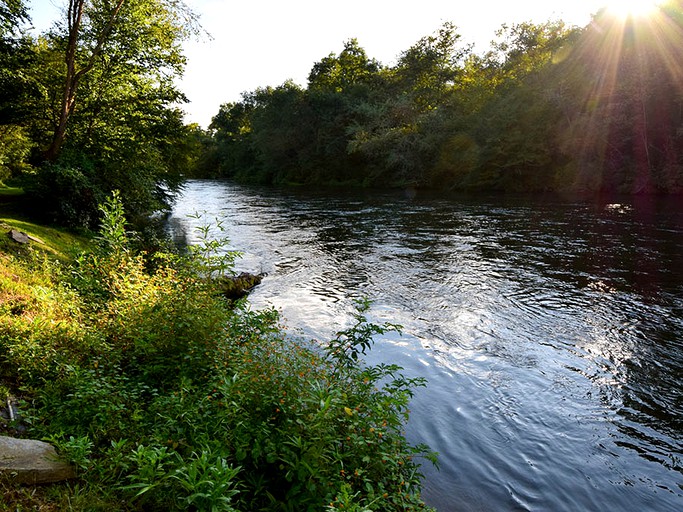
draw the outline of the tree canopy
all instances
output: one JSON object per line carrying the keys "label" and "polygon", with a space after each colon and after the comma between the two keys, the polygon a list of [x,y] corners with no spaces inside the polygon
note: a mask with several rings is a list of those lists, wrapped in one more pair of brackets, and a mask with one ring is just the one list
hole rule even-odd
{"label": "tree canopy", "polygon": [[462,42],[456,26],[448,22],[401,53],[394,66],[385,66],[368,56],[356,39],[348,40],[339,54],[330,54],[313,65],[306,88],[290,83],[245,94],[240,102],[223,105],[211,124],[212,139],[205,141],[213,159],[205,172],[251,182],[272,183],[345,184],[372,186],[412,186],[462,190],[624,192],[629,193],[652,192],[677,193],[683,191],[683,129],[680,61],[683,44],[683,15],[680,1],[668,1],[646,20],[619,19],[604,9],[584,28],[568,26],[560,21],[503,25],[486,53],[478,53]]}
{"label": "tree canopy", "polygon": [[603,9],[584,28],[557,21],[503,25],[487,51],[479,52],[463,41],[455,24],[446,23],[399,54],[395,64],[386,65],[369,56],[356,38],[343,43],[340,53],[330,53],[313,64],[305,87],[290,81],[245,92],[240,100],[222,105],[207,131],[184,124],[180,106],[186,100],[176,84],[185,64],[181,43],[198,30],[195,15],[178,0],[67,0],[62,16],[47,32],[34,36],[25,31],[30,22],[23,0],[0,1],[0,181],[19,181],[49,217],[65,223],[91,225],[98,219],[97,205],[114,189],[119,189],[129,217],[133,222],[168,206],[186,176],[226,177],[252,183],[390,187],[428,187],[443,190],[536,192],[682,193],[683,185],[683,77],[678,64],[683,56],[683,7],[680,0],[665,1],[647,19],[619,18]]}
{"label": "tree canopy", "polygon": [[[97,206],[112,189],[120,190],[130,218],[134,220],[168,205],[173,193],[178,187],[190,159],[178,156],[179,149],[189,147],[185,142],[191,131],[184,123],[180,105],[186,100],[175,84],[186,64],[180,43],[197,30],[196,16],[182,3],[175,0],[68,0],[61,18],[46,32],[35,38],[14,39],[12,56],[17,63],[3,67],[14,72],[13,96],[0,102],[0,109],[12,109],[2,120],[12,125],[15,133],[20,130],[30,146],[28,160],[34,171],[21,173],[26,188],[51,218],[67,223],[89,225],[98,218]],[[26,19],[25,11],[17,0],[11,0],[7,16],[2,12],[3,25],[11,24],[10,35],[17,33],[19,22]]]}

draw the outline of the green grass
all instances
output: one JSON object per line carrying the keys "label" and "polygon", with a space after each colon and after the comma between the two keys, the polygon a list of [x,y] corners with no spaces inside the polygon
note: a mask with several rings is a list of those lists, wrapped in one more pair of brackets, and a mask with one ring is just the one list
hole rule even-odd
{"label": "green grass", "polygon": [[18,187],[9,187],[5,186],[0,183],[0,197],[3,196],[20,196],[24,194],[24,190],[22,188]]}
{"label": "green grass", "polygon": [[24,191],[19,187],[9,187],[0,182],[0,252],[15,254],[27,248],[10,240],[7,234],[11,229],[15,229],[37,239],[30,242],[30,247],[38,251],[65,262],[73,260],[77,255],[92,248],[90,241],[92,235],[84,232],[79,233],[53,226],[47,226],[32,218],[31,213],[31,205],[24,199]]}
{"label": "green grass", "polygon": [[7,234],[13,228],[37,239],[30,242],[31,247],[63,261],[70,261],[80,253],[87,250],[91,247],[88,237],[57,228],[44,226],[16,216],[5,216],[0,212],[0,250],[12,253],[22,249],[20,245],[10,239]]}

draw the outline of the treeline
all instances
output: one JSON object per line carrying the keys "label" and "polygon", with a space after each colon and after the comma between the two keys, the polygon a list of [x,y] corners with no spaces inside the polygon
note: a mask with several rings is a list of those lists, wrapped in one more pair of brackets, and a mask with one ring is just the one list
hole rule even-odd
{"label": "treeline", "polygon": [[680,1],[669,1],[648,19],[620,20],[603,10],[584,28],[570,27],[559,21],[502,26],[488,53],[477,54],[463,42],[454,25],[448,23],[401,54],[394,66],[385,66],[369,56],[354,38],[346,43],[340,54],[331,54],[313,65],[305,88],[290,82],[245,93],[240,102],[223,104],[203,137],[204,153],[197,167],[197,176],[226,177],[252,183],[435,187],[440,189],[514,191],[609,191],[631,193],[677,193],[683,190],[683,84],[679,63],[683,61],[683,19]]}
{"label": "treeline", "polygon": [[119,190],[130,220],[143,219],[151,212],[167,206],[193,163],[193,152],[188,146],[192,128],[185,126],[180,105],[186,100],[174,83],[186,64],[180,44],[196,30],[195,15],[177,0],[116,0],[110,1],[68,0],[60,17],[48,31],[34,36],[24,0],[0,0],[0,181],[21,185],[30,196],[27,201],[34,213],[42,213],[50,220],[73,225],[95,225],[99,216],[98,207],[113,190]]}
{"label": "treeline", "polygon": [[683,80],[679,63],[683,61],[683,2],[668,0],[649,18],[620,20],[603,10],[585,28],[569,27],[560,21],[503,26],[487,53],[477,53],[463,42],[454,25],[448,23],[400,54],[395,64],[387,67],[369,56],[355,39],[346,42],[341,52],[325,57],[313,65],[305,88],[291,82],[244,93],[240,101],[222,105],[207,131],[183,123],[183,94],[175,84],[185,65],[181,43],[199,30],[194,14],[178,0],[67,0],[61,18],[45,33],[34,35],[24,0],[0,0],[0,182],[23,187],[33,210],[52,221],[74,225],[96,226],[100,214],[97,208],[113,190],[119,190],[128,217],[133,223],[169,206],[186,176],[226,177],[252,183],[403,187],[498,191],[610,191],[632,193],[680,193],[683,189]]}

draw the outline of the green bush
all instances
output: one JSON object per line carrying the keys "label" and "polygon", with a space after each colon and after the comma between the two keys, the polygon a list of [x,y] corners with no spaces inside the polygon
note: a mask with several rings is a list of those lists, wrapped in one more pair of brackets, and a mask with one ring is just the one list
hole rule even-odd
{"label": "green bush", "polygon": [[31,150],[34,144],[28,137],[24,128],[20,126],[12,125],[0,125],[0,183],[14,177],[16,178],[23,173],[28,172],[31,168],[27,161]]}
{"label": "green bush", "polygon": [[[0,357],[10,352],[22,362],[15,375],[31,393],[24,407],[32,435],[49,438],[81,470],[79,486],[70,487],[75,502],[110,503],[112,508],[134,510],[296,511],[307,510],[407,511],[421,509],[419,458],[434,458],[425,446],[411,446],[402,434],[413,389],[424,381],[404,378],[396,365],[364,366],[360,360],[375,336],[396,326],[368,324],[364,314],[369,304],[361,302],[355,324],[325,346],[288,337],[278,323],[276,311],[251,311],[246,303],[232,304],[221,298],[209,276],[230,269],[232,255],[222,261],[220,249],[208,243],[185,256],[161,255],[151,267],[145,257],[132,251],[119,198],[115,194],[102,208],[103,225],[95,251],[80,257],[71,270],[68,286],[60,284],[60,308],[50,301],[34,300],[30,315],[20,314],[0,325]],[[10,377],[11,367],[6,364],[3,376]]]}
{"label": "green bush", "polygon": [[31,203],[37,207],[34,213],[39,214],[50,222],[55,222],[63,225],[75,227],[93,227],[97,221],[97,206],[104,198],[96,182],[95,171],[89,164],[53,163],[46,163],[39,168],[35,174],[26,179],[24,187]]}

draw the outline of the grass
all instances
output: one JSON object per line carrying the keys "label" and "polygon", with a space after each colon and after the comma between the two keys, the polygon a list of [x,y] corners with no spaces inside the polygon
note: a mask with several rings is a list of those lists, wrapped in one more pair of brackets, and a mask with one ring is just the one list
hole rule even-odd
{"label": "grass", "polygon": [[24,190],[19,187],[9,187],[4,185],[0,182],[0,197],[5,196],[20,196],[24,194]]}
{"label": "grass", "polygon": [[15,229],[34,238],[30,243],[31,247],[50,256],[54,257],[64,262],[71,261],[80,253],[87,250],[91,247],[89,236],[76,234],[59,228],[45,226],[14,216],[0,216],[0,230],[5,235],[0,244],[0,250],[8,252],[16,252],[18,244],[10,240],[7,234],[11,229]]}
{"label": "grass", "polygon": [[[30,215],[30,205],[23,200],[23,189],[16,187],[7,187],[0,183],[0,251],[11,254],[23,253],[26,248],[8,238],[7,233],[12,229],[25,233],[33,238],[29,245],[33,249],[64,262],[72,261],[79,253],[92,249],[91,241],[92,235],[84,232],[79,234],[65,229],[47,226],[32,219]],[[10,201],[3,202],[3,198]]]}

